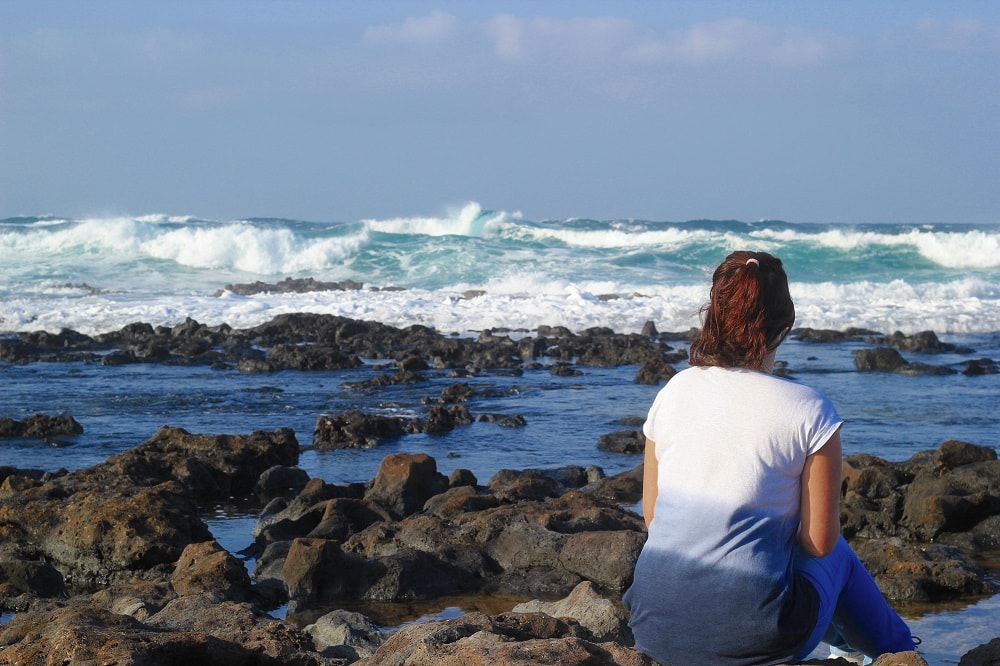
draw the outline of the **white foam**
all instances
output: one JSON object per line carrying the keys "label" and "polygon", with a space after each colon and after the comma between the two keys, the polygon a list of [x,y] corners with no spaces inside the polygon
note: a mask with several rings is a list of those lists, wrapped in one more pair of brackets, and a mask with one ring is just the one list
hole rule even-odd
{"label": "white foam", "polygon": [[459,210],[450,212],[444,217],[404,217],[381,220],[375,219],[367,219],[362,221],[364,225],[372,230],[384,233],[435,236],[461,236],[478,237],[496,230],[503,222],[515,218],[504,212],[498,212],[491,215],[485,215],[480,204],[471,201]]}
{"label": "white foam", "polygon": [[[96,294],[55,292],[44,298],[11,297],[0,303],[0,331],[58,330],[66,326],[90,335],[115,330],[136,321],[169,326],[179,324],[188,316],[208,325],[228,324],[241,329],[261,324],[282,313],[313,312],[379,321],[396,326],[423,324],[444,332],[463,333],[498,327],[532,330],[541,325],[563,325],[575,331],[602,325],[620,332],[639,332],[646,321],[653,321],[662,331],[684,331],[699,324],[698,312],[707,295],[703,286],[684,285],[662,286],[656,292],[605,299],[604,284],[595,283],[596,289],[565,282],[545,285],[527,278],[520,282],[510,279],[478,297],[467,298],[462,290],[343,291],[215,297],[203,294],[154,295],[122,292]],[[859,282],[847,285],[793,283],[791,287],[797,310],[797,326],[842,330],[853,325],[888,332],[899,330],[908,333],[931,329],[943,334],[1000,332],[1000,286],[969,279],[938,285],[912,285],[899,280],[887,284]]]}

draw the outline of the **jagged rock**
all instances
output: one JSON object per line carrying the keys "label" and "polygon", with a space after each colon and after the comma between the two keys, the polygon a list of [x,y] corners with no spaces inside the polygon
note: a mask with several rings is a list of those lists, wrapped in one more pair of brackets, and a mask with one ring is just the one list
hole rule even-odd
{"label": "jagged rock", "polygon": [[958,666],[995,666],[1000,663],[1000,638],[994,638],[994,639],[967,652],[958,662]]}
{"label": "jagged rock", "polygon": [[657,385],[668,381],[678,372],[675,368],[664,361],[660,359],[654,359],[643,364],[639,369],[634,379],[634,384],[651,385]]}
{"label": "jagged rock", "polygon": [[447,489],[448,479],[438,472],[435,460],[425,454],[394,454],[384,458],[370,488],[366,494],[366,498],[378,503],[397,517],[407,516],[421,509],[429,498]]}
{"label": "jagged rock", "polygon": [[634,649],[615,643],[596,643],[588,630],[574,620],[557,619],[542,613],[511,613],[492,617],[479,613],[468,613],[458,618],[406,626],[391,637],[369,658],[356,662],[357,666],[532,666],[539,664],[616,664],[622,666],[655,666],[656,662]]}
{"label": "jagged rock", "polygon": [[634,644],[634,639],[628,625],[628,618],[625,612],[610,600],[600,596],[588,580],[577,585],[567,597],[555,602],[546,602],[535,600],[518,604],[512,609],[512,613],[544,613],[557,618],[567,618],[575,620],[589,630],[598,642],[613,641],[628,645]]}
{"label": "jagged rock", "polygon": [[872,349],[855,350],[854,354],[854,358],[856,369],[863,371],[884,371],[893,372],[906,365],[906,361],[896,350],[885,347],[880,347]]}
{"label": "jagged rock", "polygon": [[298,467],[283,465],[276,465],[262,472],[252,491],[256,496],[266,499],[270,499],[276,496],[301,491],[309,481],[310,477],[306,471]]}
{"label": "jagged rock", "polygon": [[899,539],[871,540],[855,544],[855,550],[888,599],[900,601],[936,601],[968,595],[990,594],[996,591],[993,585],[985,579],[985,570],[957,548],[940,544],[930,544],[923,546],[905,543]]}
{"label": "jagged rock", "polygon": [[644,452],[645,448],[645,437],[641,431],[633,430],[622,430],[603,435],[598,439],[597,448],[601,450],[615,453],[634,454],[640,454]]}
{"label": "jagged rock", "polygon": [[35,437],[70,436],[82,433],[85,429],[72,416],[68,415],[53,416],[41,414],[36,414],[19,421],[7,418],[0,418],[0,438]]}
{"label": "jagged rock", "polygon": [[380,645],[385,642],[385,635],[370,619],[359,613],[338,609],[322,616],[313,623],[305,627],[304,631],[312,636],[316,649],[327,656],[344,658],[351,662],[372,656]]}
{"label": "jagged rock", "polygon": [[370,448],[384,441],[390,441],[398,438],[405,434],[404,422],[403,418],[366,414],[356,409],[338,414],[322,416],[317,420],[313,437],[313,446],[319,450],[329,450],[345,448]]}
{"label": "jagged rock", "polygon": [[180,596],[189,596],[206,594],[220,600],[247,601],[251,595],[251,581],[244,565],[213,540],[201,543],[190,544],[182,551],[170,580],[173,587]]}

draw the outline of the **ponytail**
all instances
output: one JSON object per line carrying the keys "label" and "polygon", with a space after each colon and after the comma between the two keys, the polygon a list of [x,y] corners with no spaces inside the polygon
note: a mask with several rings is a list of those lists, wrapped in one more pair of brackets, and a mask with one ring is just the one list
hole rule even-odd
{"label": "ponytail", "polygon": [[738,251],[729,255],[714,271],[709,303],[702,307],[703,329],[690,348],[690,364],[695,365],[760,368],[766,355],[778,346],[794,322],[794,307],[788,289],[787,278],[780,260],[767,253],[759,252]]}

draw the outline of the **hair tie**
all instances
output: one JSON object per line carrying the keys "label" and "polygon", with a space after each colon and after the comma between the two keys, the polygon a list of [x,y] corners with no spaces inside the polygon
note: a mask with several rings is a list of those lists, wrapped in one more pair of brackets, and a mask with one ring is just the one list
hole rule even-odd
{"label": "hair tie", "polygon": [[754,258],[748,258],[746,262],[746,266],[752,263],[757,265],[759,268],[759,263],[758,259]]}

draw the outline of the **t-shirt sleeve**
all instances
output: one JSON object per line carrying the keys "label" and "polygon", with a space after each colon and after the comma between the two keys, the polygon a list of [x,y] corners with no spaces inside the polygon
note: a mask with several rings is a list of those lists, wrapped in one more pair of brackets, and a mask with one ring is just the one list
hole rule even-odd
{"label": "t-shirt sleeve", "polygon": [[807,454],[812,455],[822,448],[844,423],[830,400],[817,392],[814,399],[812,425],[809,429],[810,435],[808,439]]}

